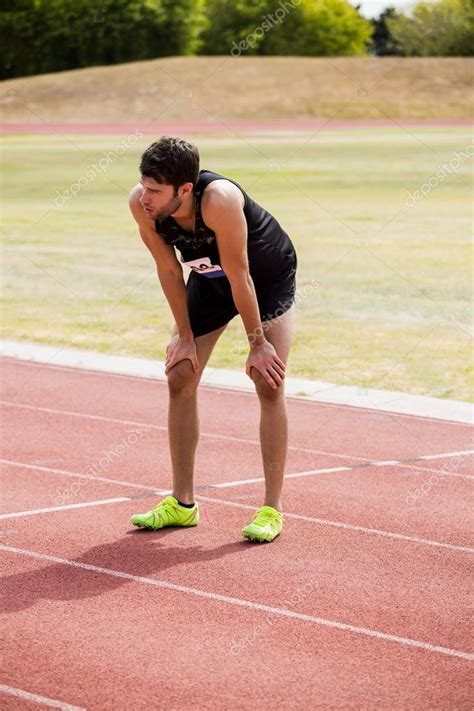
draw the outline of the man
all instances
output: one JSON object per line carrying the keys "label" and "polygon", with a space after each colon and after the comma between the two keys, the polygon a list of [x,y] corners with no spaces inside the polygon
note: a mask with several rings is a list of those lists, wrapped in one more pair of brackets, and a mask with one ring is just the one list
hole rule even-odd
{"label": "man", "polygon": [[[204,368],[218,339],[231,319],[240,314],[250,343],[245,373],[254,381],[261,408],[260,437],[265,483],[264,505],[257,511],[251,523],[242,530],[243,536],[253,541],[271,541],[282,531],[281,495],[287,449],[287,418],[284,394],[285,368],[292,338],[297,257],[291,241],[275,219],[244,192],[236,183],[210,171],[200,171],[198,148],[179,138],[163,137],[144,152],[140,165],[141,181],[131,191],[129,204],[142,239],[155,259],[159,280],[175,320],[175,327],[166,352],[165,370],[169,389],[168,432],[173,475],[173,495],[164,499],[152,511],[132,516],[131,522],[138,527],[158,529],[168,526],[195,526],[199,521],[199,509],[194,500],[194,461],[198,438],[197,388]],[[191,270],[186,282],[174,248],[180,252],[182,264]]]}

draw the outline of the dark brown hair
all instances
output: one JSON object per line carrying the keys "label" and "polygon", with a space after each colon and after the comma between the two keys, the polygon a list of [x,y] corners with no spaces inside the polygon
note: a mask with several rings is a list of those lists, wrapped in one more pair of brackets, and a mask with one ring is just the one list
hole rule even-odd
{"label": "dark brown hair", "polygon": [[163,136],[160,140],[151,144],[145,151],[141,157],[139,169],[142,176],[153,178],[157,183],[173,185],[176,190],[185,183],[190,182],[195,186],[199,176],[199,152],[197,147],[180,138]]}

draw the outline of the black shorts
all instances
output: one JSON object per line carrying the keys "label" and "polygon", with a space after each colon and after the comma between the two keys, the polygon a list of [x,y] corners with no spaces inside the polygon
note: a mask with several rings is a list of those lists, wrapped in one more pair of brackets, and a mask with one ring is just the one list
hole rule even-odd
{"label": "black shorts", "polygon": [[[226,277],[209,278],[191,271],[187,284],[188,306],[191,328],[195,337],[204,335],[225,325],[239,313],[233,301],[230,283]],[[278,317],[290,309],[295,300],[296,285],[295,280],[295,270],[285,278],[277,282],[267,282],[264,286],[254,282],[260,314],[261,322],[268,321]]]}

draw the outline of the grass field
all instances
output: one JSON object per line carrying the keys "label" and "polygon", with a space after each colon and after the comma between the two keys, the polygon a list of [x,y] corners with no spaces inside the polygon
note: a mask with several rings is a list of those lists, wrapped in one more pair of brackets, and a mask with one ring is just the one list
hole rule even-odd
{"label": "grass field", "polygon": [[[188,136],[200,145],[203,166],[233,178],[277,217],[291,235],[299,254],[298,330],[288,374],[347,384],[470,400],[471,323],[470,178],[470,161],[461,156],[472,143],[468,128],[398,128],[391,128],[273,136]],[[10,136],[3,139],[4,287],[3,334],[6,338],[162,359],[172,321],[158,283],[152,259],[141,242],[127,207],[127,193],[136,180],[139,155],[152,139],[144,137],[89,180],[84,176],[109,151],[114,151],[124,136],[67,137],[58,136]],[[238,318],[234,320],[218,345],[210,364],[236,368],[245,366],[244,331]],[[415,202],[406,198],[431,180],[429,194]],[[65,199],[65,192],[83,179],[77,197]],[[451,168],[443,178],[433,178],[444,163]]]}

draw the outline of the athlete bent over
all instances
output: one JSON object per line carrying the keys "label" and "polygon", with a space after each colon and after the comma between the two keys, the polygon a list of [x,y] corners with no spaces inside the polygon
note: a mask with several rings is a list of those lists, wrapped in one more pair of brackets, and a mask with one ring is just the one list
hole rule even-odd
{"label": "athlete bent over", "polygon": [[[168,526],[196,526],[199,520],[199,509],[194,500],[194,462],[199,433],[197,390],[202,373],[217,341],[231,319],[238,315],[242,318],[249,342],[246,372],[254,382],[260,405],[260,439],[265,481],[264,504],[242,531],[243,536],[254,541],[271,541],[282,531],[281,497],[287,449],[288,431],[284,389],[285,368],[292,338],[297,258],[292,241],[273,216],[256,202],[235,182],[208,170],[200,170],[198,148],[179,138],[163,137],[146,149],[140,161],[141,181],[131,191],[129,204],[142,238],[155,260],[160,283],[175,319],[175,327],[166,351],[165,371],[169,388],[168,432],[173,474],[173,492],[149,512],[132,516],[131,522],[138,527],[158,529]],[[184,281],[182,265],[190,269],[188,282]]]}

